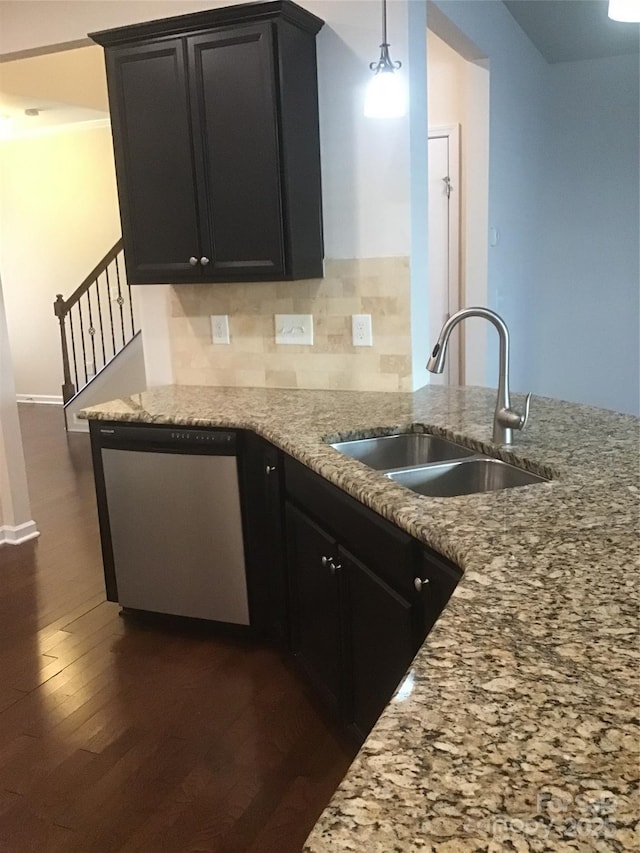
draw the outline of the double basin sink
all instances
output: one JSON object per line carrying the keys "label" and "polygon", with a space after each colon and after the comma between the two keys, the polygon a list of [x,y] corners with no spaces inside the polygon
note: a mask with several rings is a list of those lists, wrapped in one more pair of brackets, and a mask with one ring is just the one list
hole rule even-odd
{"label": "double basin sink", "polygon": [[497,459],[483,455],[441,437],[423,433],[405,433],[393,435],[346,441],[330,444],[333,448],[385,474],[388,478],[420,494],[433,497],[449,497],[493,491],[545,482],[545,478]]}

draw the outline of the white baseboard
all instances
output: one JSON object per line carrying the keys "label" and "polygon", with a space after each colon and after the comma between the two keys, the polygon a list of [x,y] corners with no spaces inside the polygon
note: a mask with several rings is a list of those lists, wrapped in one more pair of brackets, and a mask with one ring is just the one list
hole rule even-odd
{"label": "white baseboard", "polygon": [[17,545],[24,543],[39,536],[40,534],[36,526],[35,521],[29,521],[17,526],[10,526],[8,525],[0,526],[0,545],[4,544]]}
{"label": "white baseboard", "polygon": [[61,405],[63,404],[63,400],[62,396],[55,395],[21,394],[16,394],[16,401],[19,403],[35,403],[42,404]]}

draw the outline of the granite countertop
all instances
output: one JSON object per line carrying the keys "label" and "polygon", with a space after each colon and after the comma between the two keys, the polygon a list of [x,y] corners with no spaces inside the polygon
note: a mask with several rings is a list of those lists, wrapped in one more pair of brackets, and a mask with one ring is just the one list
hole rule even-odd
{"label": "granite countertop", "polygon": [[[246,428],[254,430],[412,535],[459,564],[465,576],[306,842],[306,851],[366,851],[370,853],[396,851],[478,851],[637,850],[640,846],[638,777],[640,740],[636,717],[639,700],[638,634],[639,574],[639,421],[634,417],[535,396],[529,425],[509,450],[490,444],[495,392],[487,389],[429,387],[411,394],[169,386],[85,410],[90,418]],[[407,429],[415,424],[552,477],[552,482],[492,493],[451,498],[428,498],[414,494],[328,447],[324,440]]]}

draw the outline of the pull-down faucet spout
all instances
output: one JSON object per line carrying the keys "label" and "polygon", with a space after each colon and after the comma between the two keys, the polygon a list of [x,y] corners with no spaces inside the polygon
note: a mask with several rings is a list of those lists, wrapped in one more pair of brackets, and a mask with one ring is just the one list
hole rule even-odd
{"label": "pull-down faucet spout", "polygon": [[499,381],[493,428],[493,439],[494,443],[510,445],[513,441],[513,430],[523,430],[527,422],[529,413],[531,394],[527,396],[525,403],[525,413],[521,414],[511,408],[509,386],[509,364],[510,342],[508,329],[503,319],[493,311],[482,307],[471,307],[462,309],[455,313],[445,322],[426,366],[431,373],[442,373],[445,361],[449,339],[452,331],[461,321],[469,317],[482,317],[492,323],[497,329],[499,336]]}

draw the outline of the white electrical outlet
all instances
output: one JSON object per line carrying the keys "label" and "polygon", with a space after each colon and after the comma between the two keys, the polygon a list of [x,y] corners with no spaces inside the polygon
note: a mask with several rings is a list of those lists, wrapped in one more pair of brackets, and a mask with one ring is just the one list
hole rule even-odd
{"label": "white electrical outlet", "polygon": [[227,315],[210,315],[211,324],[212,344],[230,344],[228,317]]}
{"label": "white electrical outlet", "polygon": [[372,337],[372,330],[371,315],[367,314],[354,314],[352,317],[352,342],[353,346],[372,346],[373,342]]}
{"label": "white electrical outlet", "polygon": [[275,340],[276,344],[280,344],[313,345],[313,319],[312,315],[293,315],[275,314]]}

